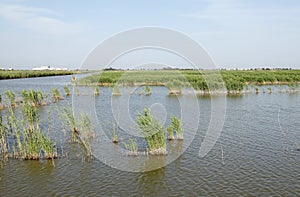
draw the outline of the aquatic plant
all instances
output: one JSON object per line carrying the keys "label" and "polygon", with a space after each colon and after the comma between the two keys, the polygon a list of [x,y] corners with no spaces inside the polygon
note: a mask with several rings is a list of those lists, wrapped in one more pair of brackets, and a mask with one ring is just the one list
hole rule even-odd
{"label": "aquatic plant", "polygon": [[94,94],[95,96],[99,96],[100,95],[100,91],[98,86],[95,86],[94,89]]}
{"label": "aquatic plant", "polygon": [[111,87],[112,95],[115,96],[120,96],[121,94],[120,87],[117,85],[113,85],[115,86]]}
{"label": "aquatic plant", "polygon": [[169,95],[180,95],[182,92],[182,83],[180,81],[176,80],[168,82],[166,86],[168,87],[169,91]]}
{"label": "aquatic plant", "polygon": [[171,116],[171,123],[172,127],[176,134],[178,140],[183,140],[183,133],[181,121],[176,117],[175,116]]}
{"label": "aquatic plant", "polygon": [[0,110],[4,109],[4,106],[2,102],[2,95],[0,93]]}
{"label": "aquatic plant", "polygon": [[160,122],[154,117],[151,114],[151,112],[149,108],[145,108],[143,114],[139,113],[138,116],[137,122],[139,127],[142,132],[142,134],[145,138],[147,142],[149,154],[154,155],[163,155],[167,154],[165,138],[164,133],[164,129]]}
{"label": "aquatic plant", "polygon": [[71,94],[70,89],[69,90],[68,86],[64,86],[65,95],[68,96],[72,95]]}
{"label": "aquatic plant", "polygon": [[54,102],[57,102],[62,99],[62,98],[58,89],[56,88],[52,88],[52,97]]}
{"label": "aquatic plant", "polygon": [[131,138],[129,138],[129,142],[127,143],[123,142],[125,143],[123,143],[125,147],[129,152],[128,155],[131,156],[138,156],[138,146],[136,140],[135,140]]}
{"label": "aquatic plant", "polygon": [[149,86],[146,86],[144,87],[145,95],[148,96],[152,94],[151,89]]}
{"label": "aquatic plant", "polygon": [[112,139],[113,143],[118,143],[118,136],[116,130],[116,129],[114,126],[113,133],[113,141]]}
{"label": "aquatic plant", "polygon": [[71,132],[72,141],[75,142],[77,138],[78,132],[79,132],[77,127],[75,118],[74,113],[74,112],[71,106],[67,106],[69,107],[64,107],[60,110],[58,110],[59,115],[60,117],[69,128],[70,128]]}
{"label": "aquatic plant", "polygon": [[41,91],[37,90],[38,91],[32,90],[28,90],[30,91],[24,90],[22,90],[21,93],[23,100],[23,102],[26,102],[32,105],[33,106],[47,105],[46,104],[46,103],[44,99],[43,93]]}
{"label": "aquatic plant", "polygon": [[167,129],[168,136],[168,140],[174,140],[174,131],[172,126],[168,126]]}
{"label": "aquatic plant", "polygon": [[12,107],[16,107],[15,96],[14,92],[11,91],[11,90],[8,90],[4,91],[4,93],[9,101],[10,102],[10,106]]}

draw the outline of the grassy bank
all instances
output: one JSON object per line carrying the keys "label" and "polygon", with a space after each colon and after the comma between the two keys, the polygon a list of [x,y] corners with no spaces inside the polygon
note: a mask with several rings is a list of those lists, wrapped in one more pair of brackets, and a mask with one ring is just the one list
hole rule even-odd
{"label": "grassy bank", "polygon": [[278,85],[283,84],[292,86],[297,85],[300,81],[300,70],[251,70],[243,71],[239,70],[229,71],[225,70],[219,71],[208,71],[186,70],[155,70],[153,71],[105,71],[100,74],[94,74],[81,79],[78,82],[79,85],[87,85],[110,86],[117,84],[120,86],[137,86],[141,85],[148,86],[167,86],[171,92],[180,93],[181,88],[186,87],[192,87],[197,90],[207,93],[211,91],[217,91],[225,86],[227,93],[237,94],[245,91],[245,86]]}
{"label": "grassy bank", "polygon": [[68,75],[75,74],[78,72],[76,71],[67,71],[45,70],[41,71],[27,70],[18,70],[6,71],[0,70],[0,80],[7,79],[25,78],[43,77],[47,76],[51,76]]}

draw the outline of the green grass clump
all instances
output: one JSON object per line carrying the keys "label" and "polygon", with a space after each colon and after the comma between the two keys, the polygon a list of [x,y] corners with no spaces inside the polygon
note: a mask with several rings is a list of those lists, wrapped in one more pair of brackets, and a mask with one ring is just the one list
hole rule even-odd
{"label": "green grass clump", "polygon": [[52,97],[54,102],[57,102],[62,99],[61,95],[58,89],[56,88],[52,88]]}
{"label": "green grass clump", "polygon": [[168,140],[174,140],[174,131],[172,126],[168,126],[167,128]]}
{"label": "green grass clump", "polygon": [[10,102],[10,106],[12,107],[16,107],[17,105],[16,104],[16,100],[15,102],[16,97],[14,93],[15,92],[10,91],[12,90],[7,90],[5,91],[4,92],[4,93],[9,101]]}
{"label": "green grass clump", "polygon": [[28,90],[30,91],[24,90],[22,90],[21,93],[23,99],[23,103],[24,102],[31,104],[33,106],[37,106],[46,105],[46,101],[45,103],[44,97],[42,92],[38,90],[37,91],[33,90]]}
{"label": "green grass clump", "polygon": [[148,96],[152,94],[151,89],[149,86],[145,86],[144,89],[146,96]]}
{"label": "green grass clump", "polygon": [[171,116],[171,127],[176,134],[178,140],[183,140],[183,133],[181,121],[176,117],[175,116]]}
{"label": "green grass clump", "polygon": [[128,143],[124,143],[125,148],[129,151],[128,155],[131,156],[138,156],[138,146],[136,140],[129,138],[129,142]]}
{"label": "green grass clump", "polygon": [[145,138],[147,142],[148,146],[148,150],[149,154],[154,155],[163,155],[167,154],[165,138],[164,133],[164,129],[160,122],[155,118],[152,116],[149,108],[145,108],[143,114],[139,114],[137,122],[139,127],[142,132],[142,134]]}
{"label": "green grass clump", "polygon": [[69,86],[64,86],[65,95],[68,96],[72,95],[71,94],[71,92],[69,88],[67,87]]}

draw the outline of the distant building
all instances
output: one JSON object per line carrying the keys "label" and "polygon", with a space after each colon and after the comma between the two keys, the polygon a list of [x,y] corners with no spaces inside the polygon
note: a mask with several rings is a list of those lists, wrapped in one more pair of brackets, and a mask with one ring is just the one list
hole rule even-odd
{"label": "distant building", "polygon": [[35,67],[31,69],[33,70],[69,70],[66,68],[57,68],[49,66],[41,66],[39,67]]}

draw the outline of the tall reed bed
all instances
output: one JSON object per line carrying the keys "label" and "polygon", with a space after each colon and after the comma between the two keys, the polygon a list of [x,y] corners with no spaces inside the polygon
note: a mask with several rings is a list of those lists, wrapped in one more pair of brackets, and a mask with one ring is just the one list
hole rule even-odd
{"label": "tall reed bed", "polygon": [[137,122],[141,131],[147,142],[148,146],[148,153],[151,155],[165,155],[167,154],[165,138],[164,134],[165,132],[163,127],[159,121],[154,117],[151,114],[151,112],[149,108],[145,108],[143,114],[139,114]]}

